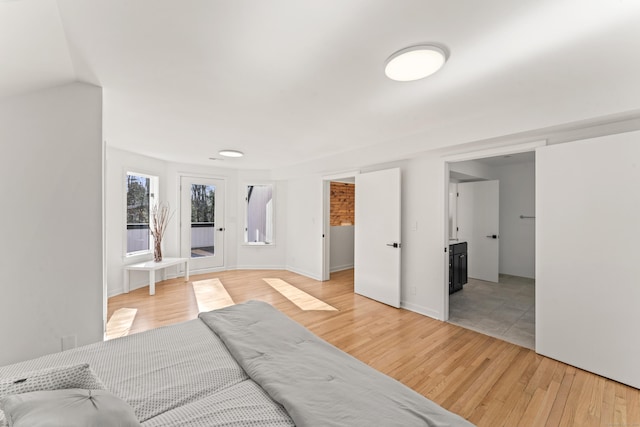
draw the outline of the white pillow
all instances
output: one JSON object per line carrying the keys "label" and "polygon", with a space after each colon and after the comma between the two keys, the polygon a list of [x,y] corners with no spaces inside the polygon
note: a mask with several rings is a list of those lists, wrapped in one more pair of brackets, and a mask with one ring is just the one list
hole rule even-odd
{"label": "white pillow", "polygon": [[4,411],[10,427],[101,427],[106,426],[137,427],[141,426],[132,408],[125,402],[108,391],[102,390],[63,389],[57,390],[37,391],[6,396],[0,399],[0,406]]}
{"label": "white pillow", "polygon": [[50,368],[36,371],[31,371],[12,378],[0,378],[0,397],[10,394],[24,393],[33,391],[63,389],[75,388],[94,389],[99,389],[104,390],[105,388],[101,381],[93,372],[87,363],[82,364]]}
{"label": "white pillow", "polygon": [[[14,394],[46,390],[69,389],[78,388],[96,390],[104,390],[105,388],[101,381],[93,372],[87,363],[75,365],[49,368],[41,370],[27,372],[19,376],[7,378],[0,378],[0,398]],[[3,412],[0,408],[0,426],[6,425]]]}

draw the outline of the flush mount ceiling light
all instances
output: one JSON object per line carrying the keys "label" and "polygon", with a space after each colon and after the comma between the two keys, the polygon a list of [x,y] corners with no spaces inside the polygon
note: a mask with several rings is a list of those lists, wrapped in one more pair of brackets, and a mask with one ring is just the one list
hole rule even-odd
{"label": "flush mount ceiling light", "polygon": [[402,49],[396,52],[387,59],[385,69],[385,73],[388,78],[397,81],[412,81],[424,78],[438,71],[444,64],[448,57],[448,52],[442,48],[434,45],[417,45]]}
{"label": "flush mount ceiling light", "polygon": [[242,152],[235,150],[226,149],[225,150],[221,150],[218,154],[222,156],[236,158],[242,157],[244,155]]}

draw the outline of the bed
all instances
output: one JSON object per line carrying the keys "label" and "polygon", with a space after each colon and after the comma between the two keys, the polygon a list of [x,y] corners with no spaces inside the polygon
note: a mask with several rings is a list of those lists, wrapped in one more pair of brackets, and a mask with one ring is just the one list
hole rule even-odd
{"label": "bed", "polygon": [[[120,425],[173,426],[473,426],[469,422],[443,408],[407,387],[327,343],[268,304],[260,301],[248,302],[200,314],[198,318],[190,321],[50,355],[0,368],[0,401],[11,419],[20,421],[19,416],[30,416],[34,407],[43,410],[36,416],[45,417],[49,396],[63,394],[66,399],[82,397],[93,413],[104,406],[106,414],[113,405],[119,409]],[[17,398],[36,395],[30,405]],[[127,416],[133,419],[129,425],[124,421]],[[60,403],[48,405],[60,409]],[[71,425],[68,420],[59,425]]]}

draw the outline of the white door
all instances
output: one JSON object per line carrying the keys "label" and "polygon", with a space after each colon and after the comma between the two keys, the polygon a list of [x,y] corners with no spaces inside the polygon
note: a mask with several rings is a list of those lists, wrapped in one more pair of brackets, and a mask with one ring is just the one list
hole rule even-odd
{"label": "white door", "polygon": [[359,294],[394,307],[400,307],[401,212],[400,197],[401,190],[400,169],[396,168],[381,171],[357,175],[355,190],[355,270],[354,274],[355,292]]}
{"label": "white door", "polygon": [[473,278],[497,283],[499,279],[499,181],[493,180],[458,184],[458,201],[457,205],[458,233],[458,240],[468,242],[468,276]]}
{"label": "white door", "polygon": [[[536,352],[640,389],[640,342],[638,330],[640,323],[640,281],[638,274],[640,223],[640,132],[634,131],[536,149],[536,282],[535,286],[536,324]],[[634,405],[637,414],[639,402]]]}
{"label": "white door", "polygon": [[181,219],[181,256],[190,258],[190,271],[208,270],[224,266],[224,181],[217,179],[182,176],[181,181],[181,207],[180,211]]}

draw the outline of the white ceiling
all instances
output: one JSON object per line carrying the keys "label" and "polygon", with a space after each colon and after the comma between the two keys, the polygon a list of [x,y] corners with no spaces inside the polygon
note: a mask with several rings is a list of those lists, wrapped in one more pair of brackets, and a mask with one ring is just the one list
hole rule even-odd
{"label": "white ceiling", "polygon": [[[361,163],[393,160],[430,149],[640,111],[640,1],[634,0],[383,0],[57,0],[0,0],[0,97],[73,81],[87,82],[104,87],[104,135],[108,145],[171,161],[251,169],[279,169],[338,159],[343,167],[359,167]],[[451,56],[443,69],[427,79],[406,83],[393,82],[383,76],[384,60],[397,50],[424,41],[446,45]],[[239,149],[247,154],[242,159],[211,162],[221,148]]]}

